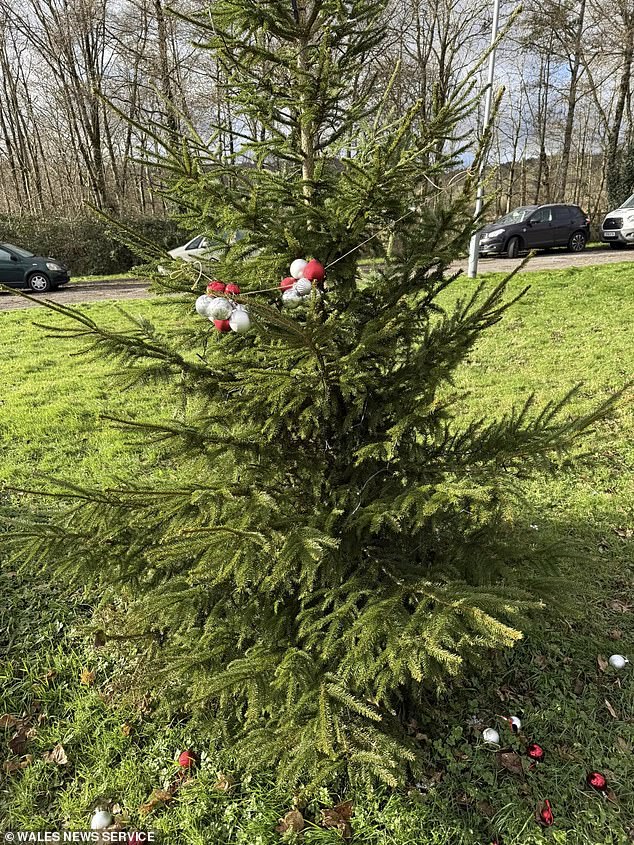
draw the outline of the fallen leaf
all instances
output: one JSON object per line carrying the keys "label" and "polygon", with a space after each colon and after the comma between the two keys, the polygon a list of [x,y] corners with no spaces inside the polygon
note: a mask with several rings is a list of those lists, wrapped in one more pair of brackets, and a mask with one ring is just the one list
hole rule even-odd
{"label": "fallen leaf", "polygon": [[18,723],[18,719],[14,716],[10,714],[6,714],[1,716],[0,717],[0,729],[5,729],[15,727]]}
{"label": "fallen leaf", "polygon": [[609,607],[616,612],[623,613],[623,614],[628,613],[631,608],[631,605],[629,605],[623,600],[616,599],[609,602]]}
{"label": "fallen leaf", "polygon": [[94,647],[99,648],[103,647],[106,643],[106,636],[104,630],[98,630],[95,632],[94,643]]}
{"label": "fallen leaf", "polygon": [[96,677],[96,672],[92,670],[83,669],[80,675],[80,682],[82,685],[91,686],[93,685]]}
{"label": "fallen leaf", "polygon": [[20,768],[23,769],[30,765],[33,761],[34,759],[33,755],[29,754],[28,753],[20,762]]}
{"label": "fallen leaf", "polygon": [[496,812],[495,808],[489,802],[485,800],[481,800],[476,803],[476,808],[479,813],[487,818],[491,818],[495,816]]}
{"label": "fallen leaf", "polygon": [[151,812],[158,806],[171,800],[173,796],[171,792],[163,789],[155,789],[152,793],[149,800],[139,808],[139,813],[142,815],[147,815]]}
{"label": "fallen leaf", "polygon": [[623,539],[632,539],[634,536],[634,530],[630,528],[619,527],[619,528],[614,529],[614,533],[618,536]]}
{"label": "fallen leaf", "polygon": [[7,775],[15,773],[21,769],[20,763],[17,761],[5,761],[3,764],[3,770]]}
{"label": "fallen leaf", "polygon": [[505,752],[501,751],[496,753],[496,757],[500,765],[506,770],[517,775],[523,775],[524,771],[522,763],[522,758],[516,752],[510,751]]}
{"label": "fallen leaf", "polygon": [[111,811],[113,815],[119,815],[123,812],[123,808],[117,803],[116,803],[111,807]]}
{"label": "fallen leaf", "polygon": [[53,763],[60,766],[68,764],[68,759],[64,748],[60,742],[50,751],[46,752],[43,756],[43,760],[48,763]]}
{"label": "fallen leaf", "polygon": [[598,667],[601,672],[605,672],[610,664],[607,659],[601,655],[597,655],[597,663]]}
{"label": "fallen leaf", "polygon": [[124,723],[121,727],[122,734],[127,737],[131,734],[132,730],[132,726],[128,723]]}
{"label": "fallen leaf", "polygon": [[13,754],[20,756],[24,753],[28,740],[26,730],[22,726],[13,736],[9,741],[8,745]]}
{"label": "fallen leaf", "polygon": [[618,714],[617,713],[612,705],[608,700],[607,697],[604,701],[604,702],[608,711],[613,718],[618,720],[619,718]]}
{"label": "fallen leaf", "polygon": [[631,751],[631,746],[629,742],[619,735],[616,739],[616,743],[619,749],[620,750],[628,755]]}
{"label": "fallen leaf", "polygon": [[47,683],[47,684],[53,681],[57,676],[57,670],[54,669],[50,669],[42,678],[43,682]]}
{"label": "fallen leaf", "polygon": [[298,810],[291,810],[285,814],[285,816],[279,820],[279,824],[276,828],[276,832],[283,834],[289,831],[300,833],[304,828],[305,824],[303,814]]}
{"label": "fallen leaf", "polygon": [[585,688],[585,682],[583,677],[579,676],[576,681],[574,687],[574,694],[580,697],[583,693]]}
{"label": "fallen leaf", "polygon": [[231,780],[226,776],[222,773],[219,773],[218,778],[213,787],[217,791],[224,792],[228,792],[231,788],[233,784]]}
{"label": "fallen leaf", "polygon": [[548,658],[544,655],[537,655],[533,658],[533,662],[540,668],[546,668],[549,663]]}
{"label": "fallen leaf", "polygon": [[621,640],[623,635],[621,630],[617,629],[613,629],[609,632],[609,636],[611,640]]}

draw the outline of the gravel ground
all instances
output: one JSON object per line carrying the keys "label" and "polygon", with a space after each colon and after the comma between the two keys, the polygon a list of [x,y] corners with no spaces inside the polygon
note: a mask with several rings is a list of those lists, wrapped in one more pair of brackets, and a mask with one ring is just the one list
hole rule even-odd
{"label": "gravel ground", "polygon": [[[60,289],[48,295],[53,301],[65,304],[96,302],[107,300],[140,299],[148,296],[148,282],[141,280],[115,280],[97,281],[73,284]],[[580,254],[572,254],[562,251],[540,254],[533,258],[523,272],[563,269],[570,267],[585,267],[610,263],[634,261],[634,250],[615,250],[598,248],[588,250]],[[487,258],[479,261],[479,273],[498,272],[511,272],[522,260]],[[15,294],[0,291],[0,311],[4,311],[35,307],[36,303],[26,300]],[[453,263],[451,270],[467,272],[467,260]],[[40,298],[47,298],[46,294]]]}

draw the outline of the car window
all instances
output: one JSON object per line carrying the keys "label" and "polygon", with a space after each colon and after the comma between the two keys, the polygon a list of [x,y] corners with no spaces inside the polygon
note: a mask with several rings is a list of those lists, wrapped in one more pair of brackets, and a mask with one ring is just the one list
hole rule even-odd
{"label": "car window", "polygon": [[505,215],[495,221],[496,224],[508,225],[522,222],[526,220],[536,208],[536,206],[526,206],[522,207],[519,207]]}
{"label": "car window", "polygon": [[186,250],[198,249],[200,245],[203,240],[203,236],[198,236],[188,243],[185,247]]}
{"label": "car window", "polygon": [[569,223],[574,213],[574,209],[564,206],[557,206],[553,208],[553,220],[556,222],[565,223]]}
{"label": "car window", "polygon": [[552,211],[551,207],[538,208],[530,218],[531,222],[535,222],[544,223],[552,221]]}
{"label": "car window", "polygon": [[24,258],[33,257],[34,253],[19,247],[15,246],[14,244],[6,243],[5,246],[7,247],[19,256]]}
{"label": "car window", "polygon": [[627,199],[618,207],[622,208],[634,208],[634,194]]}
{"label": "car window", "polygon": [[0,249],[0,260],[3,261],[10,261],[11,259],[11,254],[7,251],[3,249]]}

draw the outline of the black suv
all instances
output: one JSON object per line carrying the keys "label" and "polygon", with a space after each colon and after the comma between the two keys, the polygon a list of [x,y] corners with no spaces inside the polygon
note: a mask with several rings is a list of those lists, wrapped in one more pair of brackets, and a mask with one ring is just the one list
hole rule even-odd
{"label": "black suv", "polygon": [[590,228],[590,219],[579,206],[566,204],[549,204],[540,206],[534,205],[519,207],[483,228],[480,232],[479,252],[482,257],[506,254],[509,258],[516,258],[520,252],[535,249],[544,249],[552,247],[565,247],[574,252],[579,252],[584,249],[589,238]]}
{"label": "black suv", "polygon": [[49,291],[69,282],[70,276],[68,269],[56,259],[38,256],[26,250],[9,243],[0,243],[0,284],[16,288],[30,288],[33,292],[42,293]]}

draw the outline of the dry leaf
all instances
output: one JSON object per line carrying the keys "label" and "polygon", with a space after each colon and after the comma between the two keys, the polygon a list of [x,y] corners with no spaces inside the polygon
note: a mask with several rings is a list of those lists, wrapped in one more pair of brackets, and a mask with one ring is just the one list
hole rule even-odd
{"label": "dry leaf", "polygon": [[95,632],[94,643],[94,648],[100,648],[104,646],[106,642],[106,636],[104,630],[98,630]]}
{"label": "dry leaf", "polygon": [[613,629],[609,631],[609,636],[611,640],[621,640],[623,635],[621,630],[619,629]]}
{"label": "dry leaf", "polygon": [[57,676],[57,670],[53,669],[50,669],[42,678],[43,682],[47,683],[47,684],[53,681]]}
{"label": "dry leaf", "polygon": [[96,677],[96,672],[92,670],[83,669],[80,675],[80,682],[82,685],[91,686],[93,685]]}
{"label": "dry leaf", "polygon": [[544,655],[537,655],[533,658],[533,662],[540,668],[546,668],[549,664],[548,658]]}
{"label": "dry leaf", "polygon": [[131,734],[132,730],[132,726],[128,723],[124,723],[121,727],[122,734],[127,737]]}
{"label": "dry leaf", "polygon": [[626,614],[624,613],[628,613],[631,608],[631,605],[629,605],[623,600],[616,599],[609,602],[609,607],[616,612]]}
{"label": "dry leaf", "polygon": [[33,761],[34,759],[33,755],[29,754],[28,753],[20,762],[20,768],[23,769],[30,765]]}
{"label": "dry leaf", "polygon": [[580,697],[583,693],[585,688],[585,683],[584,679],[580,675],[577,679],[574,686],[574,694]]}
{"label": "dry leaf", "polygon": [[517,775],[523,775],[524,771],[521,757],[515,752],[511,751],[505,752],[501,751],[496,753],[496,757],[500,765],[506,770]]}
{"label": "dry leaf", "polygon": [[623,539],[632,539],[634,536],[634,530],[630,528],[619,527],[619,528],[614,529],[614,533],[618,536]]}
{"label": "dry leaf", "polygon": [[488,818],[492,818],[495,816],[496,812],[495,808],[489,802],[485,800],[481,800],[476,803],[476,808],[479,813],[484,816]]}
{"label": "dry leaf", "polygon": [[608,700],[607,697],[604,701],[604,702],[608,711],[613,718],[618,720],[619,718],[618,714],[617,713],[612,705]]}
{"label": "dry leaf", "polygon": [[291,810],[285,814],[285,816],[279,820],[279,824],[276,828],[276,832],[283,834],[289,831],[300,833],[304,829],[305,823],[302,813],[298,810]]}
{"label": "dry leaf", "polygon": [[68,764],[68,759],[65,750],[59,742],[51,751],[46,752],[43,756],[43,760],[48,763],[53,763],[60,766]]}
{"label": "dry leaf", "polygon": [[224,792],[228,792],[231,788],[233,784],[231,780],[226,776],[222,773],[219,773],[218,778],[213,787],[217,791]]}
{"label": "dry leaf", "polygon": [[9,714],[4,715],[0,716],[0,729],[5,729],[15,727],[18,723],[19,720],[14,716]]}
{"label": "dry leaf", "polygon": [[161,789],[155,789],[152,793],[149,800],[139,808],[139,813],[142,815],[147,815],[151,812],[158,806],[171,800],[173,796],[171,791]]}
{"label": "dry leaf", "polygon": [[5,761],[3,764],[3,770],[7,775],[15,773],[21,769],[20,763],[17,761]]}
{"label": "dry leaf", "polygon": [[597,655],[597,663],[598,667],[601,672],[605,672],[609,665],[608,660],[601,655]]}
{"label": "dry leaf", "polygon": [[111,813],[114,815],[119,815],[123,812],[123,808],[117,803],[115,803],[111,808]]}
{"label": "dry leaf", "polygon": [[619,735],[616,739],[616,745],[618,746],[619,750],[627,754],[629,754],[631,750],[631,746],[629,742]]}
{"label": "dry leaf", "polygon": [[27,732],[22,726],[13,736],[8,743],[9,748],[13,754],[20,756],[24,753],[28,741]]}

